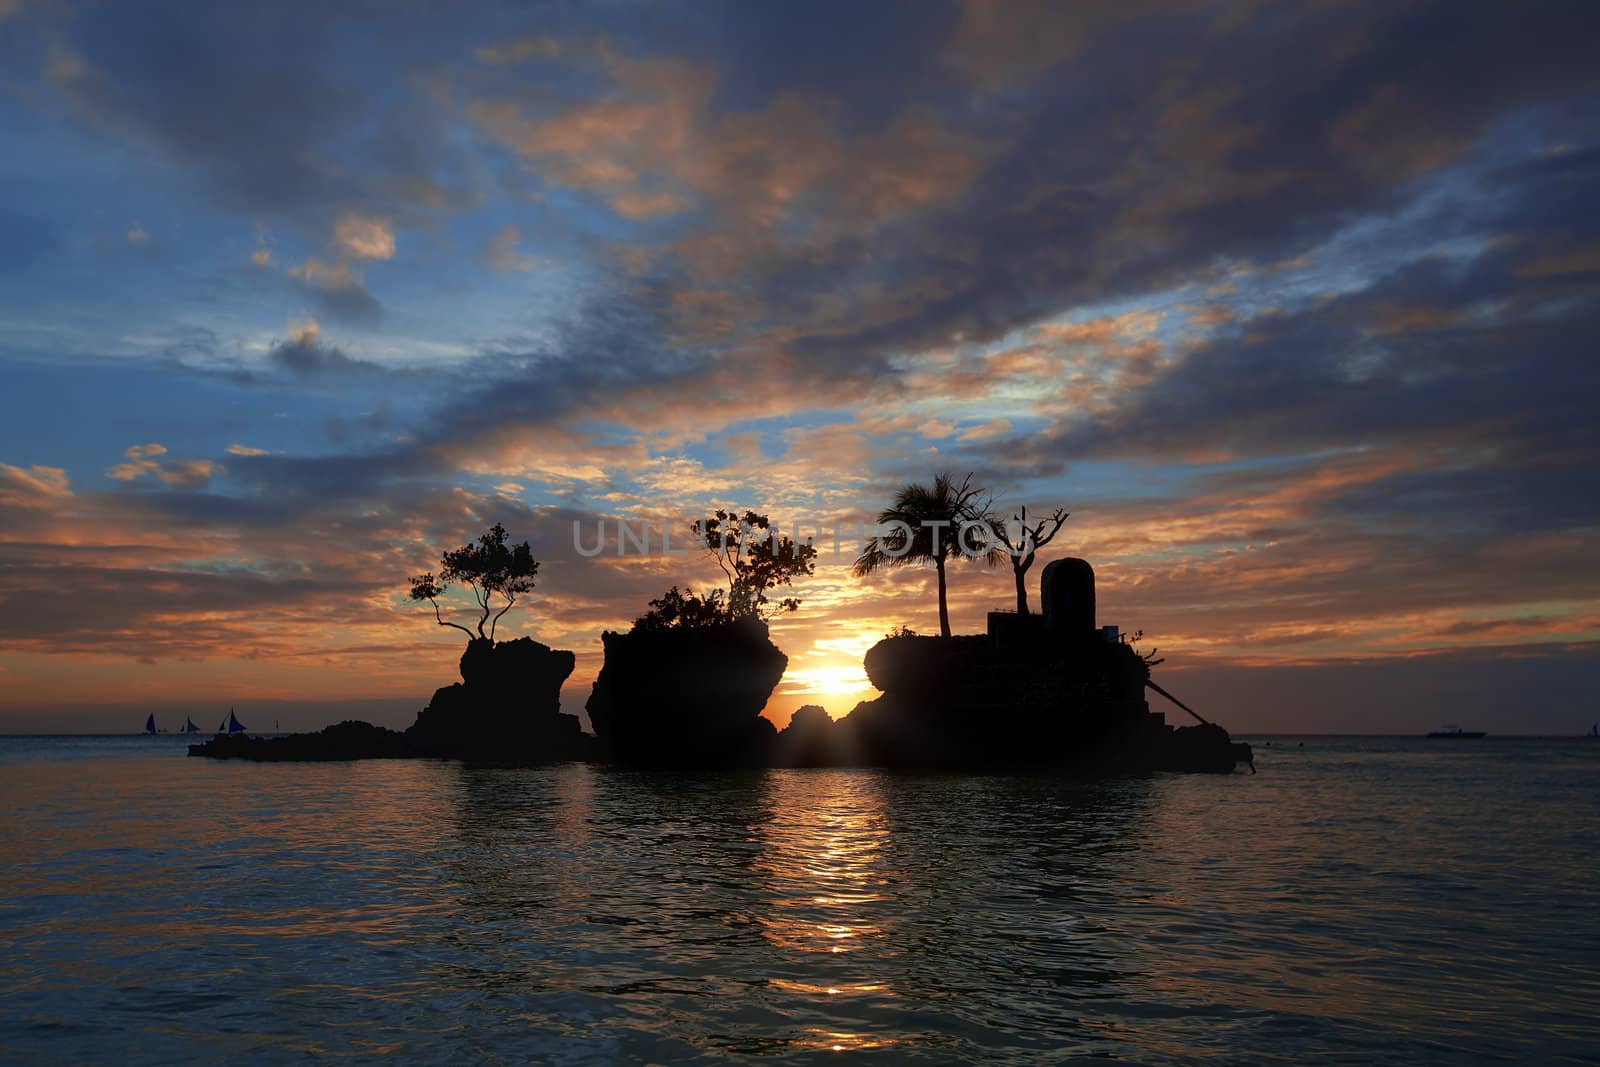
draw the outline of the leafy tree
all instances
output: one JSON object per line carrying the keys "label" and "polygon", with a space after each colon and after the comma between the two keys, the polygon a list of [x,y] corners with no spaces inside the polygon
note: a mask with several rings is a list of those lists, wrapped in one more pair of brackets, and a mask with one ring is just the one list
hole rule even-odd
{"label": "leafy tree", "polygon": [[[529,542],[513,545],[506,544],[507,532],[502,524],[497,523],[475,541],[442,554],[437,578],[432,572],[411,578],[410,599],[427,600],[433,605],[438,625],[456,628],[467,634],[470,640],[482,639],[493,642],[498,622],[517,601],[520,595],[534,589],[539,562],[533,558]],[[452,584],[464,584],[470,589],[479,613],[475,632],[466,626],[443,618],[438,600]]]}
{"label": "leafy tree", "polygon": [[[931,485],[907,484],[898,492],[890,506],[878,514],[878,525],[897,527],[868,539],[852,570],[858,576],[865,576],[884,566],[906,566],[932,563],[936,569],[941,636],[951,636],[947,599],[946,564],[952,553],[980,559],[996,566],[1007,554],[989,538],[988,500],[982,487],[974,486],[970,472],[960,484],[955,483],[952,472],[938,472]],[[965,528],[979,530],[985,539],[982,548],[968,544],[964,553],[957,543]]]}
{"label": "leafy tree", "polygon": [[993,535],[1007,550],[1014,574],[1017,609],[1019,615],[1029,615],[1025,576],[1035,561],[1037,551],[1049,544],[1066,520],[1070,513],[1058,507],[1048,518],[1042,519],[1029,526],[1027,520],[1027,509],[1024,505],[1011,521],[1017,524],[1014,536],[1008,524],[991,520]]}
{"label": "leafy tree", "polygon": [[809,543],[799,543],[773,530],[768,516],[747,510],[741,516],[731,510],[719,509],[712,516],[691,524],[691,529],[714,557],[728,581],[727,613],[734,618],[755,617],[766,619],[780,613],[794,612],[801,602],[797,597],[783,597],[774,608],[769,608],[768,592],[780,586],[791,587],[793,578],[813,574],[817,549]]}
{"label": "leafy tree", "polygon": [[675,627],[686,629],[708,628],[728,622],[724,589],[713,589],[704,598],[690,590],[682,592],[675,585],[662,597],[649,602],[650,611],[635,621],[635,630],[656,631]]}
{"label": "leafy tree", "polygon": [[809,543],[799,543],[775,530],[768,516],[748,510],[741,514],[731,509],[720,509],[711,516],[690,524],[692,533],[718,563],[727,580],[727,587],[714,589],[702,595],[674,588],[650,604],[651,610],[635,622],[636,629],[657,630],[670,627],[695,628],[748,619],[768,620],[775,615],[796,610],[802,601],[790,595],[773,602],[768,594],[779,587],[791,587],[793,579],[813,574],[817,549]]}

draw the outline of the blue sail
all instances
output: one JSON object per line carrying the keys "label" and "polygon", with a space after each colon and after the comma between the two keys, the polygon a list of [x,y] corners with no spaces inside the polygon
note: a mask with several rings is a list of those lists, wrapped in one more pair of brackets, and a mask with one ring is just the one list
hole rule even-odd
{"label": "blue sail", "polygon": [[152,735],[157,733],[157,729],[155,723],[153,712],[148,717],[145,725],[144,732]]}
{"label": "blue sail", "polygon": [[[216,732],[219,733],[226,733],[228,729],[228,720],[226,719],[220,722]],[[230,719],[231,717],[231,711],[230,713]]]}
{"label": "blue sail", "polygon": [[233,733],[244,732],[247,728],[237,720],[231,708],[227,724],[227,732],[231,734]]}
{"label": "blue sail", "polygon": [[188,734],[195,734],[200,732],[200,728],[195,724],[193,723],[192,718],[187,718],[187,716],[183,733]]}

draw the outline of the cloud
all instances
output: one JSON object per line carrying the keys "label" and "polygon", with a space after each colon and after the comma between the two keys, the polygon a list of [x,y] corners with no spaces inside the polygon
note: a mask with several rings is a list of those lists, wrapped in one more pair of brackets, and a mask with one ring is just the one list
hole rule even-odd
{"label": "cloud", "polygon": [[[65,101],[80,130],[104,139],[131,143],[154,163],[186,175],[206,206],[312,233],[329,232],[343,219],[356,219],[352,255],[379,259],[398,228],[474,206],[482,201],[481,174],[452,144],[458,120],[433,90],[437,80],[397,55],[412,40],[436,40],[415,21],[403,17],[375,26],[343,6],[292,3],[275,14],[179,2],[158,18],[119,8],[88,14],[31,7],[33,37],[50,44],[43,71],[56,100],[39,99],[45,109]],[[326,33],[363,32],[373,49],[363,58],[339,57],[325,46]],[[415,79],[388,76],[404,68],[416,72]]]}
{"label": "cloud", "polygon": [[687,210],[690,205],[686,198],[674,192],[668,191],[649,193],[628,191],[619,193],[612,198],[611,205],[618,214],[629,219],[638,220],[677,215]]}
{"label": "cloud", "polygon": [[524,272],[533,270],[537,265],[536,257],[518,250],[521,238],[519,229],[515,225],[507,224],[499,229],[492,237],[486,249],[485,258],[488,263],[497,270],[505,272]]}
{"label": "cloud", "polygon": [[560,53],[573,67],[605,76],[611,91],[600,98],[549,111],[528,108],[517,99],[479,99],[468,110],[483,130],[513,150],[548,181],[601,195],[621,217],[638,220],[675,216],[701,202],[737,232],[751,226],[766,234],[790,220],[803,220],[796,236],[816,227],[860,230],[886,217],[958,197],[979,169],[976,146],[928,117],[905,118],[873,133],[845,132],[811,101],[785,95],[756,110],[716,114],[711,104],[718,77],[708,66],[684,60],[634,57],[603,41]]}
{"label": "cloud", "polygon": [[1520,277],[1559,277],[1573,275],[1600,275],[1600,243],[1593,243],[1567,251],[1538,257],[1518,265],[1515,273]]}
{"label": "cloud", "polygon": [[288,275],[300,284],[307,293],[315,297],[324,312],[343,321],[372,325],[382,318],[382,306],[367,290],[360,275],[342,258],[329,263],[316,257],[311,257],[298,267],[290,267]]}
{"label": "cloud", "polygon": [[343,250],[358,259],[387,260],[395,255],[395,239],[392,227],[386,220],[376,217],[347,213],[339,218],[336,227],[336,240]]}
{"label": "cloud", "polygon": [[0,508],[41,508],[70,495],[70,485],[66,471],[61,468],[37,465],[26,468],[0,462]]}
{"label": "cloud", "polygon": [[272,454],[267,450],[237,443],[233,443],[227,447],[226,452],[231,455],[243,457],[250,457],[267,455]]}
{"label": "cloud", "polygon": [[168,450],[158,443],[129,446],[124,453],[124,462],[106,469],[106,476],[117,481],[129,482],[150,476],[175,489],[190,489],[207,484],[218,467],[212,460],[194,459],[165,462],[160,459]]}
{"label": "cloud", "polygon": [[[322,342],[320,326],[315,319],[309,319],[292,325],[289,337],[271,347],[267,357],[270,364],[298,376],[307,378],[327,375],[374,374],[384,373],[384,368],[375,363],[350,357],[342,349]],[[237,455],[267,455],[265,451],[233,452]]]}
{"label": "cloud", "polygon": [[958,26],[946,45],[945,59],[987,92],[1028,85],[1058,65],[1071,61],[1095,38],[1127,20],[1138,16],[1147,5],[1066,5],[1028,0],[962,0]]}
{"label": "cloud", "polygon": [[534,58],[553,58],[561,54],[562,47],[559,41],[549,35],[532,35],[498,44],[481,46],[473,53],[479,63],[495,65],[519,64]]}

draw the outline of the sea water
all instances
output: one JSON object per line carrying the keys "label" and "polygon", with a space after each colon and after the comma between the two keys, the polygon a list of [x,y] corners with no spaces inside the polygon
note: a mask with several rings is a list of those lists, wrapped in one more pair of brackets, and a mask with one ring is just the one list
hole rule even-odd
{"label": "sea water", "polygon": [[905,774],[851,769],[660,775],[578,764],[516,772],[425,761],[261,765],[186,759],[181,738],[0,738],[0,1061],[141,1063],[267,1061],[386,1054],[411,1062],[807,1061],[843,1054],[892,1062],[1109,1058],[1151,1063],[1216,1059],[1289,1062],[1592,1061],[1600,1054],[1600,741],[1257,738],[1257,776],[1152,775],[1090,782],[1043,775]]}

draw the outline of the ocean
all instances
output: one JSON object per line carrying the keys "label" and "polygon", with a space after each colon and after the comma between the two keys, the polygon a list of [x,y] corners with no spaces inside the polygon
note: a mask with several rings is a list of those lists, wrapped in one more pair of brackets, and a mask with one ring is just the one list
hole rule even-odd
{"label": "ocean", "polygon": [[423,761],[259,765],[186,759],[182,737],[0,738],[0,1061],[30,1063],[276,1062],[389,1054],[406,1062],[808,1062],[841,1054],[890,1062],[1067,1061],[1081,1057],[1142,1062],[1596,1062],[1600,1057],[1600,740],[1255,738],[1258,775],[1159,775],[1108,780],[831,770],[659,775],[577,764],[514,772]]}

